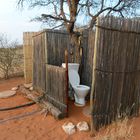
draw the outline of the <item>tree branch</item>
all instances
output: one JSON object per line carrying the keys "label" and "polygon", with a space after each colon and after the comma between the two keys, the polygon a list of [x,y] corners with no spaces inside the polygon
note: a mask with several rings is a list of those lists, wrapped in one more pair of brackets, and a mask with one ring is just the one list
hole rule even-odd
{"label": "tree branch", "polygon": [[64,23],[61,24],[52,28],[53,29],[59,28],[60,27],[64,25]]}
{"label": "tree branch", "polygon": [[63,18],[59,16],[58,17],[56,16],[49,15],[45,14],[40,15],[42,16],[42,18],[46,19],[50,18],[55,20],[64,21],[69,23],[73,23],[71,21]]}
{"label": "tree branch", "polygon": [[104,6],[104,0],[102,0],[101,3],[101,7],[100,11],[103,10]]}
{"label": "tree branch", "polygon": [[[118,8],[122,2],[123,0],[119,0],[118,3],[114,7],[108,7],[103,9],[103,3],[104,3],[104,0],[102,0],[102,5],[100,11],[97,14],[93,15],[90,13],[90,6],[88,12],[89,12],[89,14],[93,18],[91,19],[90,28],[93,28],[94,25],[96,21],[96,18],[101,14],[106,11],[109,11],[107,15],[111,13],[111,11],[119,12],[121,15],[123,15],[121,11],[124,8],[124,5],[122,5],[120,8]],[[118,8],[118,9],[117,9]]]}

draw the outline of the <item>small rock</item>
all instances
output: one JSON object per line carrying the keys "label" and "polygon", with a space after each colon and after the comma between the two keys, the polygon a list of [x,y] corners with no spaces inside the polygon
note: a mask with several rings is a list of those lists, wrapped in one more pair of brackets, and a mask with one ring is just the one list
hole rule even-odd
{"label": "small rock", "polygon": [[19,90],[18,89],[18,87],[14,87],[10,90],[15,91]]}
{"label": "small rock", "polygon": [[89,131],[89,127],[87,122],[83,121],[84,122],[79,122],[76,126],[79,131]]}
{"label": "small rock", "polygon": [[66,134],[72,135],[73,134],[76,132],[75,127],[76,126],[72,123],[71,122],[67,123],[64,123],[62,127]]}
{"label": "small rock", "polygon": [[30,87],[29,90],[32,91],[33,91],[33,87]]}
{"label": "small rock", "polygon": [[32,87],[32,83],[28,84],[24,84],[24,87],[28,89],[31,87]]}

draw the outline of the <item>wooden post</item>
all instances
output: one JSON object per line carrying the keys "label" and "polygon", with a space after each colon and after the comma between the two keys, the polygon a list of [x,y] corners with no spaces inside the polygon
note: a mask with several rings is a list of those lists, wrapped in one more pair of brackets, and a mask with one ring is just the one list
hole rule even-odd
{"label": "wooden post", "polygon": [[67,112],[66,117],[68,117],[68,112],[69,108],[68,101],[68,83],[69,85],[68,80],[69,82],[68,77],[68,50],[66,48],[65,53],[65,57],[66,71],[66,100],[67,110],[66,114]]}
{"label": "wooden post", "polygon": [[[98,28],[96,28],[95,41],[94,51],[93,66],[92,80],[92,84],[90,97],[90,101],[91,115],[91,136],[95,136],[96,135],[96,131],[94,127],[93,112],[94,107],[93,106],[94,103],[93,98],[95,90],[95,75],[96,61],[96,50],[97,52],[96,48],[97,44],[98,39],[97,41],[98,37],[98,32],[99,32]],[[97,26],[99,22],[99,18],[97,18]]]}

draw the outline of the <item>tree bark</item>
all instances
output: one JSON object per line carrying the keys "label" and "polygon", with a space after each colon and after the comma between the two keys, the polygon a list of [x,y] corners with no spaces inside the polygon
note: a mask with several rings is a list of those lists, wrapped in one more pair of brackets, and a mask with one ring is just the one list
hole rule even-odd
{"label": "tree bark", "polygon": [[71,34],[70,35],[70,41],[71,45],[70,43],[71,46],[70,47],[71,61],[71,62],[80,63],[80,35],[77,34],[79,33],[73,33]]}

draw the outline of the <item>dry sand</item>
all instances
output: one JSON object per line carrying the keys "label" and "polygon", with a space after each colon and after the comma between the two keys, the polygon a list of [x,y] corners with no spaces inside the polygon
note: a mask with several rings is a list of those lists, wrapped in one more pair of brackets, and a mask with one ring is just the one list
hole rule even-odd
{"label": "dry sand", "polygon": [[[70,102],[69,116],[70,117],[60,121],[54,119],[52,116],[48,115],[46,116],[43,114],[38,113],[19,120],[14,120],[6,122],[2,124],[0,124],[0,140],[94,140],[94,138],[91,138],[89,132],[77,132],[73,135],[69,136],[65,134],[61,127],[64,123],[70,121],[76,124],[80,121],[85,121],[90,122],[90,119],[82,114],[82,108],[76,107],[71,103]],[[19,105],[28,102],[29,100],[25,98],[19,93],[15,96],[11,97],[7,99],[0,99],[0,107],[9,107]],[[20,109],[2,112],[0,112],[0,120],[2,120],[13,116],[20,115],[25,113],[34,111],[38,109],[38,105],[32,105],[34,106],[27,107]],[[4,81],[0,81],[0,91],[7,90],[11,89],[13,87],[24,82],[22,78],[14,78],[16,79],[12,79]],[[140,140],[140,118],[136,118],[135,120],[134,118],[134,133],[135,137],[131,139],[134,140]]]}

